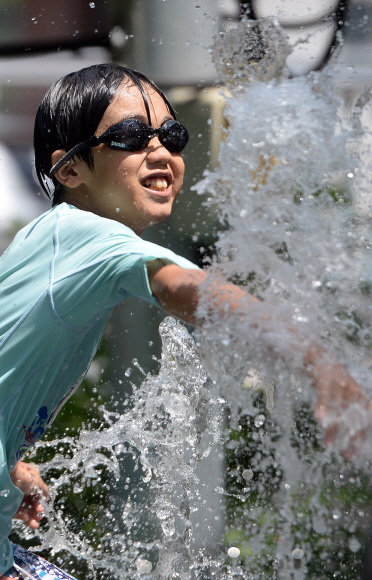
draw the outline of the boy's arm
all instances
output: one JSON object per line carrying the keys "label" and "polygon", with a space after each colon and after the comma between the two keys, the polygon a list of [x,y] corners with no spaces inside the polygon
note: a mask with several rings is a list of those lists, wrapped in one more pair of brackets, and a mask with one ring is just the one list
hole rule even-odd
{"label": "boy's arm", "polygon": [[[165,311],[180,318],[186,322],[194,325],[203,322],[197,318],[197,305],[202,292],[207,298],[206,302],[210,305],[210,310],[216,312],[221,316],[228,316],[244,304],[247,311],[254,311],[260,303],[257,299],[240,288],[230,283],[213,281],[201,287],[206,277],[206,272],[199,270],[187,270],[173,264],[168,264],[161,260],[155,260],[148,263],[148,271],[152,292]],[[318,392],[316,414],[319,419],[325,419],[329,412],[336,409],[340,412],[352,404],[358,404],[370,412],[372,408],[369,399],[343,366],[329,356],[327,352],[319,345],[302,342],[298,340],[295,345],[302,357],[304,368],[308,374],[313,380]],[[327,429],[326,441],[333,439],[337,426]],[[266,328],[270,328],[270,316],[265,317],[262,322]],[[295,333],[296,329],[290,329]]]}
{"label": "boy's arm", "polygon": [[[190,324],[195,325],[202,322],[196,318],[196,312],[200,296],[200,287],[206,279],[206,274],[203,270],[191,269],[185,269],[174,264],[167,263],[159,259],[148,262],[147,266],[151,288],[154,295],[164,310]],[[211,310],[221,311],[221,314],[226,315],[236,310],[241,304],[242,300],[248,303],[260,302],[257,299],[240,288],[230,283],[211,281],[208,286],[203,288],[203,292],[207,292]]]}

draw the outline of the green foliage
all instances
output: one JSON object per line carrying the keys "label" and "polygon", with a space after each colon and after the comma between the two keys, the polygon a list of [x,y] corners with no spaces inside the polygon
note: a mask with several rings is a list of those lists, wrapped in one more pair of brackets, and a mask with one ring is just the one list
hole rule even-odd
{"label": "green foliage", "polygon": [[[252,415],[240,414],[238,425],[231,429],[228,422],[226,449],[226,489],[227,531],[224,539],[228,546],[237,546],[241,552],[241,564],[254,578],[277,579],[277,569],[281,565],[276,554],[283,535],[286,539],[291,538],[292,548],[302,549],[305,555],[299,560],[293,560],[294,568],[302,568],[308,580],[359,580],[361,559],[368,529],[372,503],[372,492],[367,465],[365,472],[357,470],[341,458],[333,457],[329,463],[323,463],[320,486],[301,479],[291,483],[289,495],[286,505],[290,507],[291,519],[282,515],[284,476],[277,457],[277,442],[283,434],[265,409],[263,397],[259,395],[254,402],[255,411],[265,416],[264,425],[256,427]],[[322,437],[309,404],[302,403],[293,408],[291,444],[301,462],[310,469],[320,463],[320,458],[324,452]],[[244,480],[243,472],[248,469],[253,471],[251,480]]]}
{"label": "green foliage", "polygon": [[[316,199],[321,197],[325,195],[330,200],[341,205],[350,205],[352,201],[351,195],[347,188],[341,185],[337,187],[328,188],[325,190],[320,189],[313,192],[307,199]],[[297,190],[293,194],[293,200],[295,204],[300,205],[305,201],[305,197],[302,191]]]}

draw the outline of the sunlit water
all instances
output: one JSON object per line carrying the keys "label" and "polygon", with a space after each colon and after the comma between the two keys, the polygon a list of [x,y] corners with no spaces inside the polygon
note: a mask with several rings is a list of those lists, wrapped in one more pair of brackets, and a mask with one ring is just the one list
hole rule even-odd
{"label": "sunlit water", "polygon": [[[371,396],[371,354],[370,221],[372,216],[365,142],[362,157],[358,154],[358,143],[363,141],[361,118],[363,99],[349,116],[340,119],[341,104],[334,95],[332,66],[306,78],[288,78],[283,68],[287,47],[279,29],[271,24],[243,24],[216,44],[215,59],[221,75],[231,91],[224,113],[230,126],[220,149],[219,168],[197,185],[198,192],[207,194],[227,226],[217,242],[218,253],[209,270],[209,279],[222,276],[248,289],[263,301],[255,308],[245,306],[232,317],[212,316],[203,300],[199,310],[207,316],[203,330],[191,337],[181,325],[167,318],[160,328],[163,348],[160,375],[147,377],[136,392],[128,412],[122,415],[102,411],[103,427],[96,431],[81,431],[79,438],[38,444],[60,450],[44,469],[56,475],[51,490],[56,500],[48,511],[49,527],[40,534],[45,546],[87,562],[87,578],[98,570],[98,577],[112,577],[164,579],[297,579],[356,578],[368,519],[371,437],[368,433],[350,462],[341,455],[356,429],[370,422],[365,409],[336,407],[322,426],[312,418],[316,395],[303,369],[300,344],[306,339],[322,344],[345,365]],[[208,454],[217,440],[225,445],[225,482],[215,481],[215,493],[225,497],[224,525],[214,555],[195,544],[193,514],[205,509],[195,469],[201,459]],[[81,530],[64,508],[71,494],[84,495],[87,484],[102,498],[102,510],[88,515]],[[323,446],[323,427],[341,414],[342,426],[333,445],[327,449]],[[128,464],[137,479],[134,486],[124,472]]]}

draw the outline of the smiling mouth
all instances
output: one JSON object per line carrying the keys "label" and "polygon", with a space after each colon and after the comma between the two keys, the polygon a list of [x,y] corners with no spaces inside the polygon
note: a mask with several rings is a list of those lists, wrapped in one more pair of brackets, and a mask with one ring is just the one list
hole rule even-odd
{"label": "smiling mouth", "polygon": [[156,191],[163,192],[167,190],[168,186],[168,182],[166,178],[164,177],[158,177],[156,178],[149,178],[145,180],[144,179],[143,186],[146,188]]}

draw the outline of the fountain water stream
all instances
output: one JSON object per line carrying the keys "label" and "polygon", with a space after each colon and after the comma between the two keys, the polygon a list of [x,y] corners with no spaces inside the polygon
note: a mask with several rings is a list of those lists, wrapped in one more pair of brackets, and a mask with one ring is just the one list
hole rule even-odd
{"label": "fountain water stream", "polygon": [[[368,510],[371,436],[368,432],[353,461],[346,461],[341,454],[356,429],[369,421],[364,408],[333,409],[344,425],[331,448],[324,448],[322,427],[313,419],[314,391],[305,375],[290,325],[297,329],[297,336],[318,341],[346,365],[368,394],[372,396],[371,353],[370,221],[372,209],[366,182],[370,168],[358,157],[356,144],[361,137],[360,112],[341,122],[338,112],[341,104],[333,93],[332,67],[304,78],[287,78],[284,63],[288,50],[280,29],[272,22],[241,22],[216,43],[215,60],[225,84],[231,88],[224,113],[230,124],[225,141],[221,144],[218,169],[196,186],[199,193],[206,193],[229,227],[218,237],[217,256],[209,268],[209,280],[222,275],[263,300],[256,313],[244,307],[229,320],[211,316],[202,300],[200,308],[207,321],[194,340],[181,324],[167,318],[161,326],[163,352],[159,376],[149,376],[135,392],[129,410],[123,416],[102,410],[103,426],[96,431],[82,430],[78,438],[64,438],[44,470],[55,474],[52,488],[56,505],[48,512],[49,524],[40,534],[45,544],[88,562],[86,578],[217,579],[356,579]],[[212,554],[197,549],[193,540],[194,512],[205,509],[194,467],[207,455],[216,441],[222,441],[225,447],[226,480],[215,482],[215,493],[224,496],[226,509],[225,534]],[[83,494],[86,480],[102,500],[102,509],[87,516],[83,529],[78,530],[73,518],[67,518],[61,497]],[[125,474],[126,461],[132,462],[138,480],[131,489]],[[114,495],[118,485],[129,488],[127,498],[120,499]],[[55,448],[58,443],[40,442],[39,448]],[[262,322],[262,313],[270,313],[270,326]],[[274,405],[271,399],[273,383],[275,387]]]}

